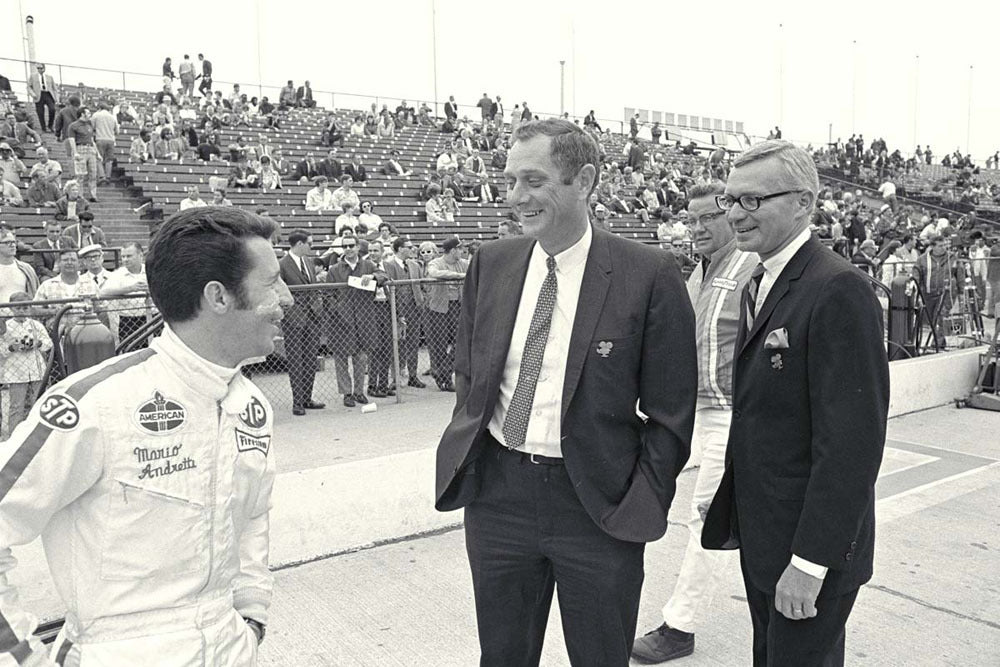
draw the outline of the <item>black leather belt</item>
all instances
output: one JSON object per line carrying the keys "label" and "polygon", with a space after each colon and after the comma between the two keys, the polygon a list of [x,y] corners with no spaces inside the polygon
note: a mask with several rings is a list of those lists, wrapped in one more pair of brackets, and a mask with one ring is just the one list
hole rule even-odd
{"label": "black leather belt", "polygon": [[564,465],[564,458],[550,457],[509,448],[500,443],[488,430],[486,433],[487,440],[495,446],[501,456],[514,457],[518,459],[520,463],[529,463],[537,465],[558,466]]}

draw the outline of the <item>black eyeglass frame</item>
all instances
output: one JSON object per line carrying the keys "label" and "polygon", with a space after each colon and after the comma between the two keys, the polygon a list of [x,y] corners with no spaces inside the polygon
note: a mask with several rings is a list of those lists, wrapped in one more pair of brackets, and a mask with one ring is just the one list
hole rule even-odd
{"label": "black eyeglass frame", "polygon": [[793,189],[764,195],[742,195],[737,198],[733,198],[728,195],[716,195],[715,200],[716,206],[722,211],[727,212],[737,203],[746,211],[751,212],[759,210],[761,203],[768,200],[792,193],[804,192],[800,189]]}

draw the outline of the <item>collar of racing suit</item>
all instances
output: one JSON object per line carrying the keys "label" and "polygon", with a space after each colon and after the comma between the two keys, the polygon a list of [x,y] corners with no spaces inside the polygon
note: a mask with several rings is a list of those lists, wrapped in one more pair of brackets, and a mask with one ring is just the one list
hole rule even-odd
{"label": "collar of racing suit", "polygon": [[247,404],[252,396],[248,386],[249,382],[240,372],[241,365],[235,368],[230,368],[210,362],[196,353],[174,333],[169,326],[165,325],[162,334],[151,342],[151,347],[164,356],[175,369],[178,377],[191,391],[205,396],[220,404],[227,413],[238,414]]}

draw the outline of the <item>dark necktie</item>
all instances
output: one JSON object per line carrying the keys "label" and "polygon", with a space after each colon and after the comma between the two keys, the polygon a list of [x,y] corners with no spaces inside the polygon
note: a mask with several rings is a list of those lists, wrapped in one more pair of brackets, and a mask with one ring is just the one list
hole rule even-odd
{"label": "dark necktie", "polygon": [[546,262],[548,272],[540,290],[525,342],[517,382],[502,428],[506,446],[512,449],[519,449],[524,445],[539,373],[541,368],[557,294],[556,262],[554,257],[548,256]]}
{"label": "dark necktie", "polygon": [[703,280],[707,274],[711,261],[709,257],[705,256],[702,261],[703,275],[702,274]]}
{"label": "dark necktie", "polygon": [[760,284],[765,272],[763,263],[759,263],[755,268],[751,275],[751,279],[748,283],[746,288],[747,292],[747,301],[746,299],[747,308],[746,319],[748,332],[752,330],[756,313],[756,301]]}

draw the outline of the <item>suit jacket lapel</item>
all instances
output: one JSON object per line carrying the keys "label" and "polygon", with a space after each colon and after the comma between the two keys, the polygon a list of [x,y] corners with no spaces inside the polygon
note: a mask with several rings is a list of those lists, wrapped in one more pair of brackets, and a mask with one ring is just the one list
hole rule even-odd
{"label": "suit jacket lapel", "polygon": [[599,320],[611,281],[612,266],[608,241],[608,234],[595,228],[582,282],[568,354],[561,406],[561,420],[565,418],[568,407],[575,393],[595,329]]}
{"label": "suit jacket lapel", "polygon": [[[738,337],[737,349],[742,352],[747,343],[753,339],[764,326],[777,305],[789,290],[791,283],[799,278],[812,256],[821,246],[820,242],[811,237],[795,254],[785,267],[766,296],[758,314],[755,318],[752,329],[741,342]],[[740,332],[746,331],[746,325],[745,321],[746,311],[745,301],[747,292],[744,292],[744,305],[741,309],[741,325]]]}
{"label": "suit jacket lapel", "polygon": [[[529,261],[535,244],[532,242],[513,247],[509,256],[497,258],[502,267],[502,272],[494,284],[486,288],[495,301],[494,329],[490,348],[491,352],[489,379],[491,383],[489,396],[493,397],[497,395],[510,345]],[[486,286],[480,285],[481,290]]]}

